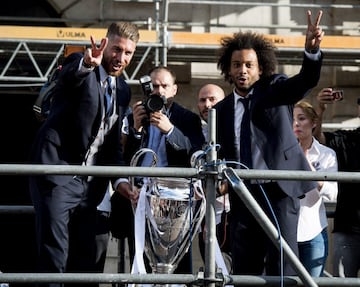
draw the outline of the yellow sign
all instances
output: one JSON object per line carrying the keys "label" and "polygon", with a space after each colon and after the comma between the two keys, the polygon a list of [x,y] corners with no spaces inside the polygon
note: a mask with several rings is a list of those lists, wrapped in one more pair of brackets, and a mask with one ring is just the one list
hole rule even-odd
{"label": "yellow sign", "polygon": [[[17,26],[0,26],[0,39],[40,40],[72,41],[90,42],[90,36],[93,36],[98,43],[106,34],[106,29],[102,28],[78,28],[56,27]],[[229,36],[233,34],[205,33],[179,32],[169,32],[169,45],[214,45],[219,46],[222,37]],[[322,48],[351,49],[359,49],[360,45],[360,37],[356,36],[329,36],[325,35],[324,39],[321,45]],[[276,35],[264,35],[269,39],[278,47],[293,48],[304,48],[305,39],[303,35],[288,36]],[[140,30],[140,42],[145,43],[158,43],[156,31]]]}
{"label": "yellow sign", "polygon": [[[88,41],[90,44],[90,36],[93,36],[98,43],[106,34],[107,30],[100,28],[87,28],[47,27],[25,26],[0,26],[0,39],[9,39],[44,40],[71,41]],[[140,42],[156,42],[156,31],[140,30]]]}

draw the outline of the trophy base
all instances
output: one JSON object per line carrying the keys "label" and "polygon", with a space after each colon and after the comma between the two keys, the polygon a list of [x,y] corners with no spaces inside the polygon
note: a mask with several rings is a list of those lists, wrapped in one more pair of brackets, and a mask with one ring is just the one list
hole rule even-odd
{"label": "trophy base", "polygon": [[172,264],[160,263],[156,263],[158,264],[152,265],[152,273],[163,274],[172,274],[174,271],[176,267]]}
{"label": "trophy base", "polygon": [[[178,266],[176,266],[172,264],[160,263],[155,264],[157,265],[152,266],[152,273],[155,274],[172,274],[176,268]],[[186,287],[186,285],[184,284],[154,284],[153,287]]]}

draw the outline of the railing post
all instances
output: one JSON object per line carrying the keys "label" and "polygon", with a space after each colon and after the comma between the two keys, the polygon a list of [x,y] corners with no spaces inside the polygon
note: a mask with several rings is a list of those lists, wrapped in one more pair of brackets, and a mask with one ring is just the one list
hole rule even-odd
{"label": "railing post", "polygon": [[214,109],[210,109],[208,115],[208,141],[209,151],[206,155],[206,163],[205,167],[206,175],[206,207],[205,222],[206,226],[205,249],[205,268],[204,272],[205,286],[214,287],[215,285],[214,281],[216,273],[215,256],[216,231],[215,210],[215,205],[216,193],[215,188],[218,174],[216,168],[216,163],[217,157],[215,145],[216,143],[216,112]]}

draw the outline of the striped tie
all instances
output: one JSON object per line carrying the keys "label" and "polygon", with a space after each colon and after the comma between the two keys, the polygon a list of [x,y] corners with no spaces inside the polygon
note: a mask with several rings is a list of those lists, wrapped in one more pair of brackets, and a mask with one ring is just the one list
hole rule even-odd
{"label": "striped tie", "polygon": [[111,78],[110,76],[106,78],[107,84],[105,91],[105,109],[106,113],[105,114],[107,118],[111,113],[112,99],[112,91],[111,82]]}

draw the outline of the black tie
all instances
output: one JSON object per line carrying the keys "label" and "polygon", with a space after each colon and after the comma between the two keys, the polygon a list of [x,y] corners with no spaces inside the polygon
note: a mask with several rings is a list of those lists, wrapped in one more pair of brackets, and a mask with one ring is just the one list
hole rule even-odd
{"label": "black tie", "polygon": [[106,113],[105,114],[107,118],[110,115],[111,111],[112,93],[111,81],[111,77],[110,76],[106,78],[107,84],[107,86],[105,90],[105,109]]}
{"label": "black tie", "polygon": [[240,143],[240,162],[245,165],[249,168],[252,168],[252,164],[251,143],[251,134],[250,123],[249,102],[249,98],[240,98],[239,100],[243,104],[244,108],[244,111],[241,124]]}

